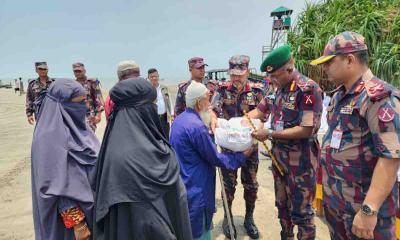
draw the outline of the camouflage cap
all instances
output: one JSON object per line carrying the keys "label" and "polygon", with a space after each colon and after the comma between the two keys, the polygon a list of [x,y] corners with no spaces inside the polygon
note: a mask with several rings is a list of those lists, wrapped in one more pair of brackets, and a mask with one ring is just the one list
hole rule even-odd
{"label": "camouflage cap", "polygon": [[84,71],[85,69],[85,67],[83,63],[77,62],[73,64],[72,65],[73,71],[77,70],[78,71]]}
{"label": "camouflage cap", "polygon": [[196,69],[200,68],[204,66],[208,66],[208,65],[204,63],[204,59],[200,57],[194,57],[188,60],[189,69],[190,68],[196,68]]}
{"label": "camouflage cap", "polygon": [[328,61],[334,57],[341,54],[346,54],[366,50],[368,49],[363,36],[357,33],[353,32],[346,31],[346,32],[341,33],[336,36],[330,40],[324,49],[323,56],[310,62],[311,65],[318,65],[324,63]]}
{"label": "camouflage cap", "polygon": [[232,75],[241,75],[245,74],[248,70],[249,63],[250,59],[250,57],[245,55],[235,55],[231,57],[229,61],[229,69],[228,73]]}
{"label": "camouflage cap", "polygon": [[35,66],[36,70],[38,68],[44,69],[48,69],[47,62],[35,62]]}

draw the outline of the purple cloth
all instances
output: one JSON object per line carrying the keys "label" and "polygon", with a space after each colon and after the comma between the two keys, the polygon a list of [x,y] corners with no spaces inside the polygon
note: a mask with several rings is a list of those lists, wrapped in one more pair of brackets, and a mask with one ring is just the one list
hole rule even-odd
{"label": "purple cloth", "polygon": [[75,103],[69,101],[74,97],[86,95],[84,88],[77,82],[71,79],[58,79],[51,85],[42,103],[33,137],[32,148],[32,196],[35,240],[48,239],[74,239],[73,229],[66,229],[58,212],[59,203],[67,199],[75,203],[84,211],[88,225],[92,222],[92,211],[94,199],[93,192],[96,171],[95,167],[100,144],[93,132],[86,124],[85,119],[86,107],[85,102]]}

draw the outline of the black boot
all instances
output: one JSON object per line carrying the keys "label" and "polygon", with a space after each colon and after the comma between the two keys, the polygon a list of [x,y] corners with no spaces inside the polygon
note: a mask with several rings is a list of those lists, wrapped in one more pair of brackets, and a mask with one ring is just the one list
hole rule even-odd
{"label": "black boot", "polygon": [[282,231],[280,232],[281,238],[281,240],[287,240],[294,239],[294,235],[293,233],[289,234],[291,233],[287,234],[286,232]]}
{"label": "black boot", "polygon": [[257,239],[259,238],[259,234],[258,229],[254,222],[253,215],[254,210],[254,206],[249,206],[247,203],[246,206],[246,213],[244,222],[244,226],[247,232],[248,236],[252,239]]}
{"label": "black boot", "polygon": [[[223,222],[222,227],[223,232],[226,238],[231,239],[230,231],[229,226],[228,220],[227,218],[226,211],[224,214],[224,218]],[[229,213],[232,221],[232,225],[234,232],[234,237],[236,240],[237,234],[237,232],[234,224],[233,219],[231,208],[230,206],[229,209]]]}
{"label": "black boot", "polygon": [[280,220],[281,229],[282,229],[280,233],[281,236],[281,240],[292,240],[294,239],[293,226],[291,222],[290,223],[282,220]]}

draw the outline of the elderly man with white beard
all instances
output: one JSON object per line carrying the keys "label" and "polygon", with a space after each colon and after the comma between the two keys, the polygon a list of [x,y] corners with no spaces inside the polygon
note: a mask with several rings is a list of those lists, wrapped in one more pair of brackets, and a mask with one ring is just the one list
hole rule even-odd
{"label": "elderly man with white beard", "polygon": [[192,82],[188,88],[186,94],[186,110],[177,117],[173,123],[171,130],[170,142],[176,152],[178,160],[180,164],[180,173],[187,190],[188,204],[193,237],[195,239],[211,239],[211,234],[212,218],[215,211],[215,191],[216,171],[215,167],[223,167],[227,169],[234,170],[240,167],[251,153],[252,149],[237,153],[230,152],[222,153],[218,153],[216,146],[209,135],[208,127],[210,123],[210,115],[209,110],[210,106],[208,89],[202,83]]}

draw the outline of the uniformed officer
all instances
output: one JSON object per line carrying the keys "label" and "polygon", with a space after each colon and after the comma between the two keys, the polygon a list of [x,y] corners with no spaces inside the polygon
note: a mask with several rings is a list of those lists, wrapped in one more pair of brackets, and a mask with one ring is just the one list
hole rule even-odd
{"label": "uniformed officer", "polygon": [[87,94],[86,99],[87,112],[86,115],[86,120],[93,131],[97,130],[96,129],[96,125],[101,121],[101,114],[104,109],[104,103],[100,87],[100,81],[96,78],[87,78],[86,71],[85,67],[83,63],[78,62],[73,64],[72,65],[73,71],[77,81],[80,82],[85,89]]}
{"label": "uniformed officer", "polygon": [[295,68],[290,46],[284,45],[271,51],[261,65],[261,71],[267,72],[278,88],[275,95],[269,95],[248,115],[252,118],[259,118],[271,115],[271,129],[258,130],[252,134],[256,139],[264,141],[268,138],[272,140],[272,152],[284,174],[282,175],[274,165],[273,170],[276,205],[281,226],[281,239],[294,239],[293,229],[296,224],[298,228],[297,239],[315,239],[314,212],[312,206],[314,200],[316,187],[316,173],[320,150],[317,134],[320,124],[322,109],[322,92],[317,83],[298,72]]}
{"label": "uniformed officer", "polygon": [[35,67],[36,71],[39,76],[37,79],[33,79],[29,81],[27,89],[26,102],[26,112],[28,123],[32,125],[37,117],[41,103],[47,90],[50,85],[54,80],[54,79],[48,77],[48,66],[46,62],[36,62]]}
{"label": "uniformed officer", "polygon": [[395,184],[400,155],[400,91],[387,83],[374,76],[368,66],[368,52],[364,37],[357,33],[351,32],[343,32],[330,40],[326,46],[322,57],[311,62],[313,65],[322,64],[329,80],[339,86],[336,90],[327,109],[328,130],[323,140],[321,164],[323,171],[323,199],[325,214],[332,239],[396,239],[395,232],[395,217],[398,204],[398,190]]}
{"label": "uniformed officer", "polygon": [[210,95],[213,95],[215,91],[215,85],[212,81],[204,82],[205,72],[205,66],[209,66],[205,63],[204,64],[204,59],[200,57],[194,57],[188,60],[189,70],[191,74],[191,80],[187,81],[184,82],[178,85],[178,90],[175,105],[175,109],[174,113],[175,117],[181,113],[186,110],[186,105],[185,96],[186,90],[192,81],[196,81],[197,82],[206,84],[206,86],[210,91]]}
{"label": "uniformed officer", "polygon": [[[235,55],[229,59],[229,66],[230,82],[225,85],[221,85],[213,99],[213,108],[217,116],[228,120],[233,117],[243,117],[243,111],[247,112],[256,108],[259,103],[264,97],[262,88],[252,87],[247,79],[249,72],[249,65],[250,57],[243,55]],[[258,150],[255,146],[254,152],[246,160],[245,164],[241,169],[241,179],[244,189],[244,197],[246,204],[246,213],[244,222],[244,226],[249,236],[254,239],[259,238],[259,233],[253,219],[253,213],[255,208],[255,204],[258,189],[257,174],[259,160],[258,155]],[[233,171],[222,169],[223,180],[226,191],[230,214],[232,215],[231,208],[237,184],[237,170]],[[223,224],[223,231],[226,237],[230,238],[229,228],[227,218],[225,213]],[[236,237],[236,230],[234,226],[235,235]]]}

